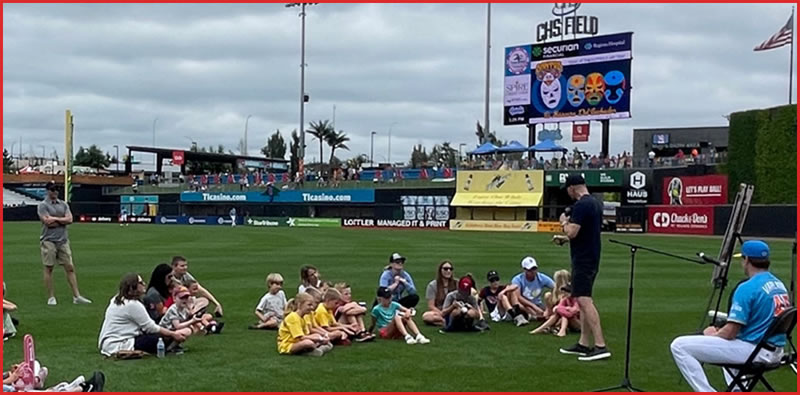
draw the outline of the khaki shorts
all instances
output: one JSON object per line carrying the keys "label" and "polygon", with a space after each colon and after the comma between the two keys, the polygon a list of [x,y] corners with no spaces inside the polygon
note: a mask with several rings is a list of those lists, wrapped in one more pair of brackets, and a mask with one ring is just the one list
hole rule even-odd
{"label": "khaki shorts", "polygon": [[72,255],[70,245],[68,241],[62,244],[58,245],[55,243],[48,241],[41,241],[41,256],[43,265],[47,267],[53,267],[57,264],[64,266],[73,264],[72,259]]}

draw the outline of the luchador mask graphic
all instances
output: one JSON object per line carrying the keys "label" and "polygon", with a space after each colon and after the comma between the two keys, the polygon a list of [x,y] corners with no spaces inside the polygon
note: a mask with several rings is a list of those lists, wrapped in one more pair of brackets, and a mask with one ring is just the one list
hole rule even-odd
{"label": "luchador mask graphic", "polygon": [[567,98],[570,104],[574,107],[579,107],[583,102],[585,98],[585,92],[584,92],[586,80],[583,75],[576,74],[570,77],[568,81],[567,94]]}
{"label": "luchador mask graphic", "polygon": [[607,73],[604,77],[605,85],[606,83],[605,97],[608,103],[615,104],[619,102],[623,97],[626,86],[626,81],[622,72],[615,70]]}
{"label": "luchador mask graphic", "polygon": [[604,76],[599,73],[592,73],[587,76],[585,88],[585,96],[586,100],[590,105],[594,106],[600,103],[604,97],[605,88]]}
{"label": "luchador mask graphic", "polygon": [[561,75],[563,71],[563,65],[559,62],[542,62],[536,66],[536,78],[541,81],[540,88],[540,94],[543,104],[549,109],[556,109],[562,102],[563,90],[561,80]]}

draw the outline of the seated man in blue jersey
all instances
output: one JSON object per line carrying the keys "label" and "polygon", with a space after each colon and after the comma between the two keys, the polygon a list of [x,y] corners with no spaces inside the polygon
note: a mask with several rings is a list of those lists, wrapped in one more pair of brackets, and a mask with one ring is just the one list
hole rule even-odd
{"label": "seated man in blue jersey", "polygon": [[[768,330],[776,317],[791,306],[789,296],[785,285],[768,271],[770,264],[770,251],[768,245],[761,241],[748,241],[743,244],[741,256],[745,273],[749,279],[736,289],[726,325],[719,329],[714,327],[707,328],[701,336],[687,336],[676,338],[670,347],[675,361],[683,376],[696,392],[715,392],[703,369],[702,363],[721,364],[744,364]],[[770,347],[761,351],[755,361],[765,363],[779,363],[783,356],[786,339],[785,335],[778,335],[768,340]],[[732,379],[725,371],[725,378],[729,385]]]}

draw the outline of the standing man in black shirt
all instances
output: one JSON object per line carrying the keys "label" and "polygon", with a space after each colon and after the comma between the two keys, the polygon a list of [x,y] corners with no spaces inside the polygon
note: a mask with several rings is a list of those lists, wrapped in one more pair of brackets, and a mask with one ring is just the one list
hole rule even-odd
{"label": "standing man in black shirt", "polygon": [[[562,214],[560,220],[564,232],[570,241],[572,276],[572,296],[577,298],[580,310],[581,330],[581,337],[577,344],[569,348],[560,349],[561,354],[578,355],[580,361],[595,361],[610,358],[611,354],[607,347],[604,339],[599,315],[592,298],[592,293],[594,282],[598,273],[601,253],[601,231],[603,212],[602,203],[589,194],[584,178],[579,175],[572,175],[567,178],[564,186],[571,199],[575,201],[570,214]],[[594,341],[594,347],[590,341],[592,336]]]}

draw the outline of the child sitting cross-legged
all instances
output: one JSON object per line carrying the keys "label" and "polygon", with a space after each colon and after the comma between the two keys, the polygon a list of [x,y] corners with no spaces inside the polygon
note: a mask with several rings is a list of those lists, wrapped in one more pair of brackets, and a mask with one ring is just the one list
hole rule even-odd
{"label": "child sitting cross-legged", "polygon": [[322,356],[333,348],[328,338],[316,333],[311,334],[311,326],[303,317],[313,312],[315,304],[314,298],[307,293],[302,293],[298,294],[295,298],[288,301],[286,308],[284,319],[281,323],[278,330],[277,344],[279,354],[286,355],[299,355],[304,354],[314,356]]}
{"label": "child sitting cross-legged", "polygon": [[553,308],[553,312],[545,323],[538,328],[532,331],[531,334],[537,334],[549,332],[550,328],[557,324],[558,326],[556,336],[561,337],[565,337],[569,328],[580,328],[579,315],[579,307],[576,298],[571,296],[571,288],[568,284],[560,289],[559,298],[559,303]]}
{"label": "child sitting cross-legged", "polygon": [[324,310],[324,294],[319,290],[310,286],[305,291],[314,298],[314,306],[313,311],[303,316],[304,320],[311,326],[311,332],[319,334],[330,339],[333,344],[338,345],[349,345],[348,334],[340,328],[334,328],[326,327],[322,324],[327,324],[327,319],[322,322],[316,320],[316,313],[321,306]]}
{"label": "child sitting cross-legged", "polygon": [[256,308],[255,313],[259,320],[255,325],[251,325],[248,329],[277,329],[283,319],[287,301],[282,287],[284,281],[282,276],[277,273],[270,273],[266,280],[268,291],[262,298]]}
{"label": "child sitting cross-legged", "polygon": [[372,312],[373,322],[368,332],[372,332],[377,325],[381,339],[397,339],[404,338],[407,344],[411,345],[416,344],[427,344],[431,341],[421,334],[413,319],[415,311],[404,307],[396,302],[392,301],[392,292],[386,287],[380,287],[377,292],[378,303],[373,307]]}

